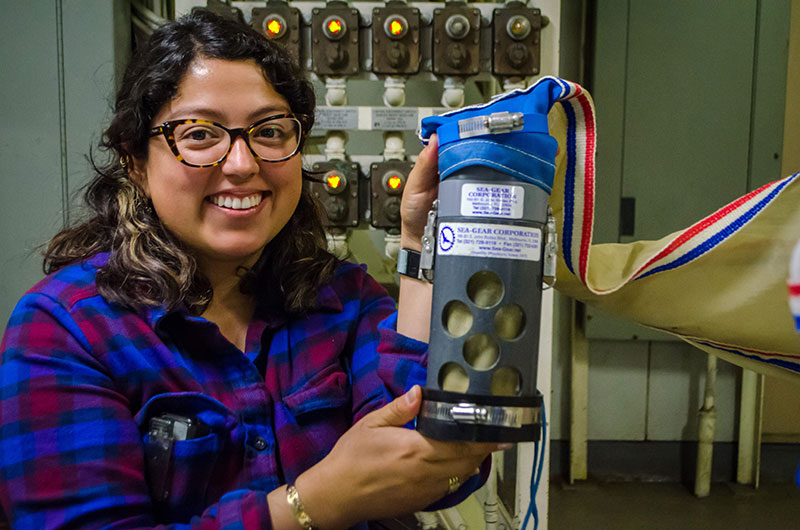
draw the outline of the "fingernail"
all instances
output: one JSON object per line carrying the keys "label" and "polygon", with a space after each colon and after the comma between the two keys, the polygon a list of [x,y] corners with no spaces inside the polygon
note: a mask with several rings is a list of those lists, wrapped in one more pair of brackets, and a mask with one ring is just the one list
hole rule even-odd
{"label": "fingernail", "polygon": [[497,449],[496,450],[500,451],[504,451],[509,449],[513,447],[513,443],[502,443],[497,445]]}
{"label": "fingernail", "polygon": [[413,405],[416,400],[417,390],[416,391],[417,385],[415,385],[405,394],[405,398],[408,405]]}

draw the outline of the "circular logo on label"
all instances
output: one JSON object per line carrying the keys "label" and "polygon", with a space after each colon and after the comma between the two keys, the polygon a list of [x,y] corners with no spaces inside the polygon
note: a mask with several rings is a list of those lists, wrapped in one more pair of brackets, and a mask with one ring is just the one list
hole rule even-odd
{"label": "circular logo on label", "polygon": [[455,236],[454,232],[452,228],[448,226],[444,226],[440,231],[440,236],[439,240],[440,248],[443,252],[449,251],[453,246],[455,242]]}

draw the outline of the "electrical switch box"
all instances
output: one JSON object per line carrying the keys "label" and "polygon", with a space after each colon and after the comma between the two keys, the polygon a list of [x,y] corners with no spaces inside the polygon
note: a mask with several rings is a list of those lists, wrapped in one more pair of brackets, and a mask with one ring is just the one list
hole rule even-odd
{"label": "electrical switch box", "polygon": [[359,224],[360,214],[358,203],[359,195],[358,191],[359,177],[358,164],[345,161],[335,160],[313,163],[312,172],[316,178],[308,184],[311,193],[323,206],[323,224],[326,228],[333,227],[343,228],[354,227]]}
{"label": "electrical switch box", "polygon": [[300,57],[300,32],[301,14],[298,8],[291,7],[284,1],[279,0],[267,2],[266,7],[253,7],[252,12],[251,25],[268,39],[278,43],[288,51],[295,63],[299,65]]}
{"label": "electrical switch box", "polygon": [[370,171],[371,190],[370,197],[370,209],[371,213],[370,222],[372,227],[400,231],[400,205],[408,174],[413,166],[412,162],[400,160],[389,160],[371,164]]}
{"label": "electrical switch box", "polygon": [[542,26],[542,17],[539,9],[526,7],[522,2],[511,2],[500,8],[494,10],[493,19],[493,74],[504,76],[526,76],[537,75],[540,70],[540,34]]}
{"label": "electrical switch box", "polygon": [[374,8],[372,14],[372,34],[373,56],[372,69],[375,74],[398,75],[416,74],[419,70],[420,64],[420,13],[418,8],[408,6],[405,2],[391,1],[384,7]]}
{"label": "electrical switch box", "polygon": [[238,21],[243,24],[245,23],[245,18],[243,12],[238,8],[231,5],[228,1],[222,0],[207,0],[205,8],[206,9],[222,17]]}
{"label": "electrical switch box", "polygon": [[337,76],[358,74],[359,68],[359,11],[350,7],[344,2],[335,1],[327,3],[325,8],[313,8],[312,13],[312,26],[311,30],[312,46],[312,58],[315,72],[320,75]]}
{"label": "electrical switch box", "polygon": [[433,23],[433,73],[437,75],[458,75],[465,76],[478,74],[480,67],[480,27],[481,15],[478,9],[467,7],[466,3],[454,2],[448,2],[444,8],[438,8],[434,10]]}

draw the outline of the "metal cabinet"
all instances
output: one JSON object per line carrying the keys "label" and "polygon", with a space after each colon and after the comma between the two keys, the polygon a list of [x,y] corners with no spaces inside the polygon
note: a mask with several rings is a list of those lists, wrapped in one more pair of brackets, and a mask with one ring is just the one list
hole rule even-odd
{"label": "metal cabinet", "polygon": [[[588,85],[596,101],[598,130],[595,242],[600,243],[658,239],[690,225],[758,186],[780,178],[790,6],[789,0],[747,0],[703,2],[692,0],[598,0],[589,3],[589,26],[593,34]],[[618,339],[661,339],[667,336],[612,318],[588,307],[585,320],[587,337]]]}
{"label": "metal cabinet", "polygon": [[130,50],[130,14],[128,2],[121,0],[85,0],[78,2],[63,0],[27,0],[8,7],[0,18],[0,62],[3,74],[0,83],[0,180],[3,192],[0,198],[0,334],[4,331],[10,313],[20,296],[42,276],[40,248],[68,221],[70,203],[90,174],[86,156],[97,143],[113,103],[114,86]]}

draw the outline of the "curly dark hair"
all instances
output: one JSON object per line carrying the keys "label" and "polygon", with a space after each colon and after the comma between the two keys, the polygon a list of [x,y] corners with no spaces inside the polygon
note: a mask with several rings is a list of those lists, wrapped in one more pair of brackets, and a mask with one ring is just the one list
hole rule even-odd
{"label": "curly dark hair", "polygon": [[[133,158],[145,160],[148,154],[149,131],[159,110],[176,95],[178,86],[189,66],[198,57],[232,60],[255,60],[274,89],[286,99],[293,113],[309,115],[313,124],[315,101],[313,88],[286,52],[246,25],[203,10],[195,11],[157,29],[135,54],[127,68],[117,95],[112,120],[100,144],[101,149],[109,153],[109,161],[103,165],[92,161],[96,175],[86,186],[84,198],[89,207],[89,218],[58,233],[45,250],[43,268],[48,274],[69,264],[84,260],[100,252],[111,252],[108,264],[99,270],[96,281],[100,294],[107,299],[133,309],[164,304],[170,309],[184,303],[194,312],[201,313],[214,295],[209,282],[198,270],[195,259],[185,245],[161,223],[150,201],[130,177],[127,169]],[[287,224],[270,242],[255,265],[243,273],[239,288],[247,294],[263,293],[272,309],[297,314],[314,308],[319,287],[330,279],[337,260],[327,250],[326,239],[316,204],[304,185],[297,208]]]}

